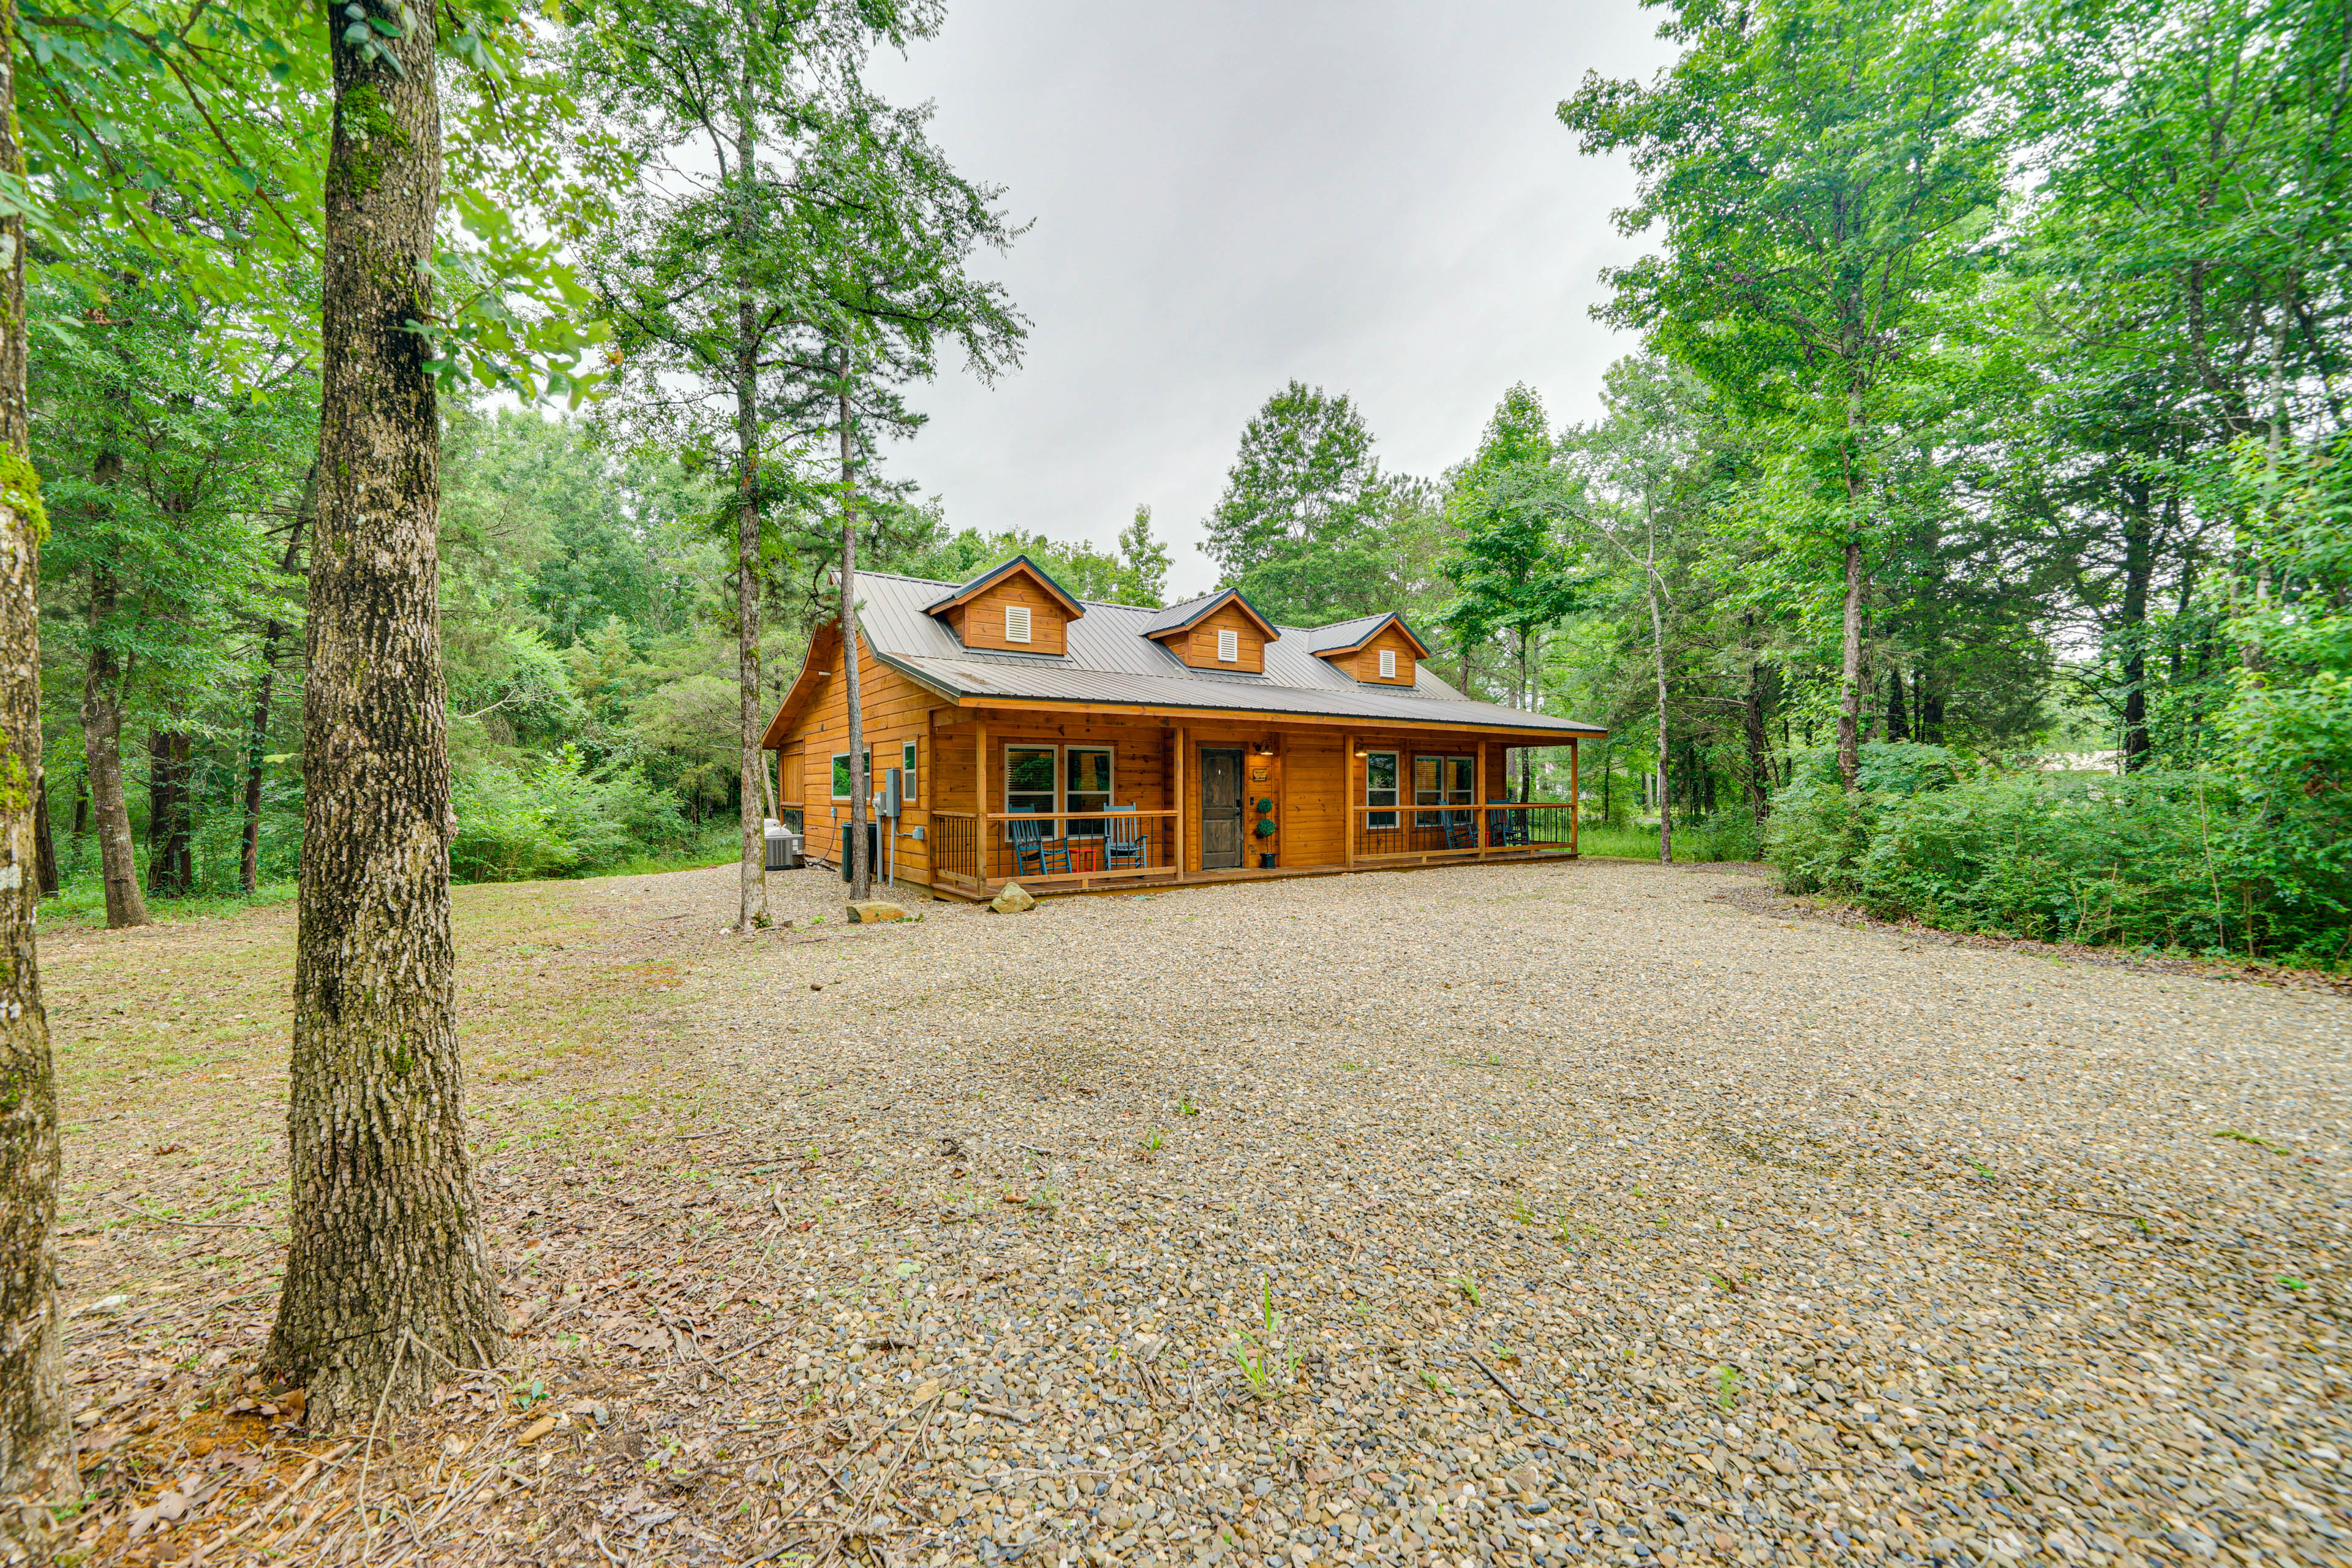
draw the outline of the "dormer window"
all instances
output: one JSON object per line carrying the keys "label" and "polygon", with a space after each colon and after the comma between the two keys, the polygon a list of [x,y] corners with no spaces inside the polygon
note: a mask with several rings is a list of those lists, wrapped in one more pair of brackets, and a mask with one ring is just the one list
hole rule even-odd
{"label": "dormer window", "polygon": [[1192,668],[1251,674],[1265,673],[1265,647],[1281,635],[1235,590],[1228,588],[1160,611],[1148,625],[1143,635],[1164,647],[1177,660]]}
{"label": "dormer window", "polygon": [[1084,606],[1025,556],[1017,556],[966,584],[926,607],[928,613],[944,622],[964,648],[999,649],[1053,656],[1066,655],[1066,626],[1084,614]]}
{"label": "dormer window", "polygon": [[1335,668],[1360,682],[1408,688],[1416,686],[1418,661],[1428,658],[1430,651],[1398,616],[1384,613],[1315,629],[1308,650]]}

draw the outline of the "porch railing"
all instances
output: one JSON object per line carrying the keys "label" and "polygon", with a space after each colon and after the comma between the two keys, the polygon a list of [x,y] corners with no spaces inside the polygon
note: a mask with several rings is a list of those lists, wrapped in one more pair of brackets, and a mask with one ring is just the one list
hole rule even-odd
{"label": "porch railing", "polygon": [[[937,842],[934,863],[936,869],[981,888],[1015,879],[1049,886],[1082,886],[1174,874],[1176,810],[1105,810],[1048,817],[1040,814],[935,811],[931,813]],[[1012,832],[1014,824],[1037,826],[1041,847],[1034,869],[1024,868]],[[1114,823],[1129,826],[1140,843],[1140,865],[1114,852],[1111,829]],[[1059,849],[1047,867],[1044,846]]]}
{"label": "porch railing", "polygon": [[1574,847],[1574,808],[1570,803],[1528,802],[1434,807],[1358,805],[1351,809],[1352,858],[1357,860],[1469,858],[1489,854],[1571,850]]}

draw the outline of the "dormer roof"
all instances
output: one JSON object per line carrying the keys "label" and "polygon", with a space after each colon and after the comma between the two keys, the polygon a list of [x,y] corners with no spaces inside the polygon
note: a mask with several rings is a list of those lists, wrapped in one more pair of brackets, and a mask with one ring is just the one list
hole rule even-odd
{"label": "dormer roof", "polygon": [[1084,605],[1024,554],[1019,554],[957,587],[925,607],[928,614],[940,616],[969,601],[1013,574],[1024,574],[1060,605],[1066,619],[1076,620],[1085,614]]}
{"label": "dormer roof", "polygon": [[1320,627],[1308,633],[1307,650],[1319,658],[1336,658],[1360,651],[1391,624],[1413,646],[1418,658],[1430,658],[1431,649],[1395,612],[1386,612]]}
{"label": "dormer roof", "polygon": [[1237,589],[1224,588],[1154,613],[1143,635],[1157,641],[1186,632],[1230,603],[1236,606],[1260,628],[1266,641],[1273,642],[1281,636],[1280,629],[1261,615]]}

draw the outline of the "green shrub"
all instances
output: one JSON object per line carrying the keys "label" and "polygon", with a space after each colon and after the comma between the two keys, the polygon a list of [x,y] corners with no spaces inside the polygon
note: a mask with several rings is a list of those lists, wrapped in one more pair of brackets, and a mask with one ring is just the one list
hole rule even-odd
{"label": "green shrub", "polygon": [[480,764],[458,778],[452,792],[458,828],[451,848],[453,876],[464,881],[514,880],[583,874],[680,847],[690,836],[673,797],[650,786],[632,770],[592,773],[573,748],[519,769],[497,763]]}
{"label": "green shrub", "polygon": [[2053,941],[2184,949],[2331,964],[2347,933],[2344,893],[2282,863],[2240,780],[2218,772],[2147,771],[2115,777],[1986,772],[1937,783],[1935,771],[1888,765],[1873,775],[1887,787],[1846,793],[1810,764],[1776,799],[1768,851],[1788,891],[1837,894],[1881,916],[1912,919],[1953,931]]}

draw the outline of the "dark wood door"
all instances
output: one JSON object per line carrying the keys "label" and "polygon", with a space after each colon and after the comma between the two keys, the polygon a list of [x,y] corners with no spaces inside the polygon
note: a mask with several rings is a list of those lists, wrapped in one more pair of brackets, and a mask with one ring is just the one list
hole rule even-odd
{"label": "dark wood door", "polygon": [[1237,750],[1202,748],[1201,754],[1201,868],[1240,868],[1244,863],[1243,752]]}

